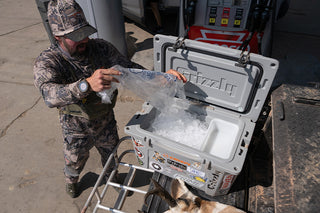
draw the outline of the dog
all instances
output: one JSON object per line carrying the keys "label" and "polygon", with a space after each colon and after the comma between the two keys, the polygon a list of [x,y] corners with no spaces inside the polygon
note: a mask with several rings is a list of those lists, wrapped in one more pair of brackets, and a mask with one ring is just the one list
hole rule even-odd
{"label": "dog", "polygon": [[162,198],[169,205],[169,209],[163,213],[244,213],[245,211],[236,208],[232,206],[223,204],[218,202],[204,200],[199,197],[194,195],[186,186],[184,182],[180,179],[174,179],[171,184],[171,194],[167,191],[158,183],[153,179],[151,179],[154,185],[154,189],[148,192],[145,196],[145,205],[147,202],[147,198],[151,195],[156,195]]}

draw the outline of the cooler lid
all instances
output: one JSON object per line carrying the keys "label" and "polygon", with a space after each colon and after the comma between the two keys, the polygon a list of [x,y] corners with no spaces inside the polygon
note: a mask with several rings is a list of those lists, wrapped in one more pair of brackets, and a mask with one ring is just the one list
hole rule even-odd
{"label": "cooler lid", "polygon": [[211,44],[187,39],[183,40],[183,45],[178,48],[173,47],[177,42],[177,37],[161,35],[154,36],[154,70],[164,72],[170,69],[174,69],[182,73],[186,76],[188,81],[184,86],[187,97],[219,107],[223,110],[232,112],[241,116],[245,116],[256,122],[258,118],[269,91],[278,68],[278,61],[274,59],[265,57],[257,54],[250,53],[250,59],[249,63],[243,66],[237,66],[240,57],[241,51]]}

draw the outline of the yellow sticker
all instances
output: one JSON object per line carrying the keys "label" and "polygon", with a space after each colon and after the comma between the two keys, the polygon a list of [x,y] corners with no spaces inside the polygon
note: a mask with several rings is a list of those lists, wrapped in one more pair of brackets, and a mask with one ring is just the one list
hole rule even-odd
{"label": "yellow sticker", "polygon": [[210,18],[209,20],[209,24],[210,23],[212,24],[216,22],[216,19],[214,18]]}
{"label": "yellow sticker", "polygon": [[205,182],[205,180],[199,177],[195,177],[195,179],[201,182]]}
{"label": "yellow sticker", "polygon": [[223,18],[222,20],[221,18],[221,24],[226,25],[228,24],[228,19]]}
{"label": "yellow sticker", "polygon": [[240,25],[241,24],[241,20],[235,20],[234,23],[234,25]]}

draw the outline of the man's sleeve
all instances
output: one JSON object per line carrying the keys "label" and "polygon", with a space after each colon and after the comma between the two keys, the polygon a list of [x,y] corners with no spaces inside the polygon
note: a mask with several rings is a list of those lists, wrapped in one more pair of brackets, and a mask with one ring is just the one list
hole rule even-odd
{"label": "man's sleeve", "polygon": [[71,104],[76,103],[80,100],[88,95],[87,93],[83,93],[78,89],[78,84],[81,79],[75,82],[68,84],[63,84],[63,76],[60,69],[58,64],[48,58],[39,56],[35,63],[33,71],[34,73],[34,84],[39,90],[44,100],[46,105],[51,108],[56,107],[60,107]]}

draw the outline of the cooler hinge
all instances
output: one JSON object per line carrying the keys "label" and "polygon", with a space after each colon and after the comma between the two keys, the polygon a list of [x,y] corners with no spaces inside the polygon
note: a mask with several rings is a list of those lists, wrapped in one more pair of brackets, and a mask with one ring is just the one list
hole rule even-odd
{"label": "cooler hinge", "polygon": [[173,50],[176,51],[178,50],[176,49],[183,48],[185,47],[184,40],[187,38],[183,37],[178,37],[174,45],[173,46]]}
{"label": "cooler hinge", "polygon": [[235,65],[236,66],[244,68],[246,67],[246,65],[250,63],[250,52],[247,54],[243,53],[245,52],[243,50],[240,55],[240,57],[238,61]]}

